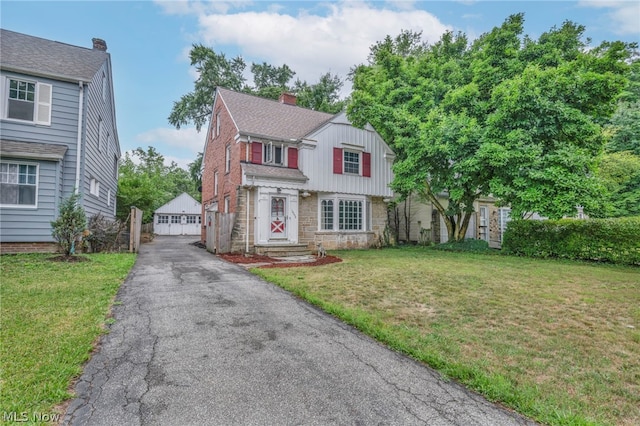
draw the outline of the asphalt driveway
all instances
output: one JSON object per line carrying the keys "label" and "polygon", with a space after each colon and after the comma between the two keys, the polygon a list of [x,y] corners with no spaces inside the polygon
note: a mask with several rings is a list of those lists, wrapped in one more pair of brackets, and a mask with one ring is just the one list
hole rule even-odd
{"label": "asphalt driveway", "polygon": [[454,383],[443,381],[436,372],[384,347],[350,327],[235,265],[220,260],[204,250],[189,244],[197,237],[158,237],[151,243],[143,245],[135,266],[119,292],[113,312],[114,321],[75,387],[77,396],[68,407],[63,423],[77,425],[274,425],[379,424],[402,425],[520,425],[534,423],[485,400]]}

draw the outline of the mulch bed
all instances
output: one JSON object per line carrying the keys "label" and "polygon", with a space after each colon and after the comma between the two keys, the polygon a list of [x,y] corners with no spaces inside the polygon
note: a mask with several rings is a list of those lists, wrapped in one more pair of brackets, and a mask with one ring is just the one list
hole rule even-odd
{"label": "mulch bed", "polygon": [[343,261],[339,257],[327,255],[325,258],[318,258],[314,261],[302,262],[284,262],[267,256],[259,255],[244,256],[243,254],[233,253],[226,254],[218,254],[217,256],[224,260],[234,263],[243,264],[249,264],[258,263],[267,264],[256,266],[260,268],[277,268],[292,267],[317,266],[340,262]]}

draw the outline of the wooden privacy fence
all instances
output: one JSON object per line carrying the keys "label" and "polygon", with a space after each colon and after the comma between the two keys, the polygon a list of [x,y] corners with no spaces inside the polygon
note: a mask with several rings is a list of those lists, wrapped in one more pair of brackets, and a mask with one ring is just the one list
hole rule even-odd
{"label": "wooden privacy fence", "polygon": [[227,253],[231,251],[231,238],[235,220],[235,213],[207,212],[205,220],[206,220],[206,246],[209,251],[216,253]]}

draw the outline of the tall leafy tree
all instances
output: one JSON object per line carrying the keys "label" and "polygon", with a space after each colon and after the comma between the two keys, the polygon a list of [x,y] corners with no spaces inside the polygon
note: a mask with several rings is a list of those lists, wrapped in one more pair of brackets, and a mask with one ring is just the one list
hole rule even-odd
{"label": "tall leafy tree", "polygon": [[117,200],[117,217],[122,220],[126,220],[132,206],[140,208],[143,212],[143,223],[151,222],[155,210],[183,192],[187,192],[195,198],[198,197],[197,188],[189,172],[181,168],[174,162],[167,166],[164,162],[164,158],[155,148],[150,146],[145,150],[138,148],[131,153],[126,152],[120,164]]}
{"label": "tall leafy tree", "polygon": [[523,35],[524,15],[516,14],[506,19],[503,24],[470,43],[463,33],[446,32],[438,42],[427,46],[409,33],[373,45],[368,64],[357,66],[352,73],[354,91],[347,111],[353,122],[360,125],[370,122],[397,151],[393,188],[401,194],[417,193],[431,201],[443,217],[451,240],[463,240],[473,209],[473,202],[482,195],[492,194],[511,206],[514,216],[534,211],[551,218],[573,213],[576,205],[581,204],[588,208],[597,203],[601,187],[594,175],[594,166],[605,142],[602,125],[614,110],[616,97],[625,86],[626,60],[635,46],[619,42],[605,43],[591,50],[581,38],[585,28],[569,21],[534,40]]}
{"label": "tall leafy tree", "polygon": [[247,85],[245,75],[246,64],[242,57],[228,58],[222,53],[217,53],[210,48],[199,44],[193,46],[190,52],[191,65],[197,70],[198,77],[194,84],[194,89],[175,102],[168,118],[169,123],[177,128],[190,124],[194,125],[198,131],[207,123],[210,116],[216,87],[220,86],[236,91],[240,91],[271,99],[277,99],[283,91],[296,92],[302,101],[297,104],[306,107],[332,113],[340,111],[345,103],[339,99],[343,82],[340,78],[329,73],[322,75],[319,82],[311,85],[304,81],[297,80],[294,84],[290,84],[291,79],[295,76],[295,72],[286,64],[278,67],[264,62],[260,64],[252,63],[250,70],[253,75],[253,86]]}

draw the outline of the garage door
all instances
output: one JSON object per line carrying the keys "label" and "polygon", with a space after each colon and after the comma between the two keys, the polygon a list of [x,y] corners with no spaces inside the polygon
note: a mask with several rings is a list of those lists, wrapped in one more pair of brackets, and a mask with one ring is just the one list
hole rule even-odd
{"label": "garage door", "polygon": [[201,219],[201,215],[156,215],[156,218],[154,226],[154,232],[159,235],[200,235]]}

